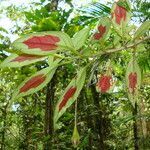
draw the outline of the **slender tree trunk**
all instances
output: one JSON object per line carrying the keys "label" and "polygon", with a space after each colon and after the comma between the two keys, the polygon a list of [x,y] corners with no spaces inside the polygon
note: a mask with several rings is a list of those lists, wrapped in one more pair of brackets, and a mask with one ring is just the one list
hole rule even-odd
{"label": "slender tree trunk", "polygon": [[[55,90],[56,78],[56,74],[58,73],[55,73],[51,81],[48,83],[46,92],[45,109],[45,124],[44,128],[45,136],[48,137],[48,138],[44,144],[44,150],[51,150],[52,148],[52,141],[54,129],[53,124],[53,108],[54,102]],[[49,10],[52,11],[56,11],[58,6],[59,0],[52,0],[49,4]]]}
{"label": "slender tree trunk", "polygon": [[98,131],[95,131],[99,133],[98,134],[99,146],[96,148],[99,150],[105,150],[104,140],[103,131],[104,130],[103,127],[103,122],[102,113],[99,103],[100,102],[99,98],[99,94],[96,90],[96,89],[95,85],[91,85],[91,89],[94,102],[94,104],[98,110],[98,115],[95,116],[96,120],[95,124],[96,122],[96,130]]}
{"label": "slender tree trunk", "polygon": [[134,141],[134,148],[135,150],[139,150],[138,137],[138,130],[137,123],[136,119],[138,111],[137,110],[137,103],[135,103],[135,108],[133,108],[133,112],[132,113],[134,117],[133,123],[133,127]]}
{"label": "slender tree trunk", "polygon": [[5,107],[3,111],[2,109],[3,113],[2,111],[3,116],[2,114],[3,118],[3,129],[1,135],[2,139],[1,137],[1,150],[5,150],[5,139],[6,125],[6,120],[7,114],[6,109]]}
{"label": "slender tree trunk", "polygon": [[45,132],[45,136],[48,137],[49,137],[45,143],[44,148],[44,150],[51,150],[52,144],[51,142],[53,134],[53,106],[55,91],[55,83],[54,78],[56,77],[53,77],[53,79],[47,86],[47,92],[45,104],[46,105],[45,108],[45,130],[44,128]]}

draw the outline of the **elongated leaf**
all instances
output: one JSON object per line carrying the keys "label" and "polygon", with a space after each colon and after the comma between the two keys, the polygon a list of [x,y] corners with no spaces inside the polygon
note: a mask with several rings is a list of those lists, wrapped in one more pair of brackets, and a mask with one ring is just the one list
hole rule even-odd
{"label": "elongated leaf", "polygon": [[97,87],[97,91],[102,92],[100,93],[105,93],[110,91],[112,88],[111,89],[112,85],[112,76],[108,75],[104,74],[106,75],[101,75],[99,78],[97,85],[96,89]]}
{"label": "elongated leaf", "polygon": [[20,84],[20,85],[15,91],[13,95],[12,101],[17,98],[25,96],[36,92],[43,88],[52,78],[57,68],[57,66],[60,61],[61,60],[57,60],[52,63],[54,64],[51,64],[51,66],[41,70],[42,71],[39,71],[35,74],[28,78]]}
{"label": "elongated leaf", "polygon": [[138,38],[150,29],[150,21],[148,20],[149,21],[145,21],[138,29],[135,33],[134,35],[134,39]]}
{"label": "elongated leaf", "polygon": [[11,55],[4,60],[0,65],[0,67],[20,67],[34,63],[38,61],[41,61],[47,58],[44,56],[35,55],[23,54],[19,55],[17,54],[13,54]]}
{"label": "elongated leaf", "polygon": [[42,32],[30,34],[24,36],[16,40],[12,45],[14,48],[18,49],[24,53],[30,54],[41,55],[45,55],[53,53],[56,53],[57,51],[64,50],[68,49],[73,48],[73,44],[71,38],[66,34],[62,32],[56,31],[51,31],[49,32]]}
{"label": "elongated leaf", "polygon": [[114,27],[117,31],[119,33],[122,35],[123,34],[122,32],[129,21],[130,19],[131,14],[130,13],[130,5],[128,1],[126,0],[119,0],[118,2],[114,3],[114,4],[111,11],[112,18],[112,22],[114,26]]}
{"label": "elongated leaf", "polygon": [[117,3],[118,5],[123,7],[128,11],[132,10],[131,9],[131,5],[129,1],[130,0],[119,0]]}
{"label": "elongated leaf", "polygon": [[89,31],[91,29],[87,28],[85,28],[76,33],[72,39],[72,41],[76,50],[80,49],[84,44],[86,41],[88,37]]}
{"label": "elongated leaf", "polygon": [[109,9],[111,8],[105,5],[100,3],[100,0],[99,2],[95,2],[91,3],[84,8],[84,7],[81,9],[80,10],[82,13],[86,15],[87,13],[87,15],[92,17],[93,18],[100,18],[98,17],[103,16],[107,14],[110,14],[111,9]]}
{"label": "elongated leaf", "polygon": [[93,39],[97,41],[98,39],[98,41],[104,39],[107,35],[108,32],[110,28],[111,23],[109,18],[105,17],[103,17],[100,21],[97,27],[97,29],[93,36]]}
{"label": "elongated leaf", "polygon": [[137,102],[138,98],[138,91],[140,87],[141,81],[141,72],[138,64],[136,60],[132,58],[129,63],[126,71],[126,84],[128,91],[127,89],[128,95],[128,96],[133,106],[135,106],[135,102]]}
{"label": "elongated leaf", "polygon": [[76,77],[73,79],[72,80],[63,93],[60,99],[57,104],[55,109],[54,120],[54,125],[56,125],[56,123],[61,116],[65,113],[66,109],[72,105],[77,98],[80,93],[81,90],[83,86],[85,81],[86,71],[86,67],[83,68],[78,72],[77,77]]}

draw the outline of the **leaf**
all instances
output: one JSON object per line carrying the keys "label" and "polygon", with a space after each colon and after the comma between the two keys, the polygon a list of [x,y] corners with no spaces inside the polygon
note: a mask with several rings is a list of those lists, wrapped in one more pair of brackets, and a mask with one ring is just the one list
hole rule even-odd
{"label": "leaf", "polygon": [[145,21],[137,30],[134,35],[134,39],[138,38],[150,29],[150,21],[148,20],[149,21]]}
{"label": "leaf", "polygon": [[54,60],[54,56],[48,56],[48,64],[51,65]]}
{"label": "leaf", "polygon": [[76,50],[80,49],[85,43],[88,37],[89,31],[91,29],[87,28],[85,28],[76,33],[72,39],[72,41]]}
{"label": "leaf", "polygon": [[28,78],[20,84],[20,85],[15,91],[12,98],[12,101],[21,97],[34,93],[38,91],[48,84],[52,78],[57,68],[58,64],[60,61],[61,60],[57,60],[52,63],[54,64],[51,64],[51,66],[41,70],[36,73],[30,77]]}
{"label": "leaf", "polygon": [[137,102],[138,98],[138,91],[140,87],[141,81],[141,72],[138,64],[136,60],[137,59],[132,58],[129,63],[126,71],[126,83],[128,94],[128,96],[133,106],[135,106],[135,102]]}
{"label": "leaf", "polygon": [[28,54],[41,55],[47,55],[52,53],[56,53],[58,51],[62,50],[71,49],[73,48],[73,44],[70,37],[65,33],[58,31],[52,31],[48,32],[42,32],[30,34],[24,36],[16,40],[12,45],[14,48],[18,49],[24,53]]}
{"label": "leaf", "polygon": [[85,7],[80,9],[81,12],[87,16],[85,17],[89,17],[84,19],[92,20],[92,22],[96,20],[95,18],[100,18],[98,17],[103,16],[107,14],[110,14],[110,7],[107,6],[103,4],[101,4],[100,0],[99,2],[95,2],[91,3]]}
{"label": "leaf", "polygon": [[119,0],[117,3],[118,5],[123,7],[128,11],[132,10],[131,9],[131,5],[129,1],[127,0]]}
{"label": "leaf", "polygon": [[66,109],[72,105],[75,101],[79,95],[82,88],[84,84],[86,75],[86,67],[85,67],[81,69],[78,73],[76,77],[72,79],[72,80],[67,87],[60,98],[60,99],[57,104],[55,109],[54,118],[54,123],[56,129],[56,124],[59,118],[65,113]]}
{"label": "leaf", "polygon": [[42,61],[42,60],[46,59],[46,57],[37,55],[22,54],[20,55],[16,54],[12,54],[6,58],[0,65],[0,67],[20,67],[34,63],[38,61]]}
{"label": "leaf", "polygon": [[8,32],[5,28],[1,27],[0,26],[0,31],[2,31],[6,33],[8,33]]}
{"label": "leaf", "polygon": [[130,19],[131,14],[130,13],[130,5],[128,1],[126,0],[119,0],[118,2],[114,3],[114,4],[111,11],[112,18],[112,22],[115,29],[116,27],[117,32],[122,35],[123,34],[122,31],[126,26],[128,23]]}
{"label": "leaf", "polygon": [[101,75],[98,80],[97,86],[97,90],[101,92],[101,93],[105,93],[110,91],[112,84],[112,76],[104,74],[105,75]]}
{"label": "leaf", "polygon": [[105,17],[103,17],[99,22],[98,26],[97,27],[97,31],[94,33],[93,38],[95,40],[100,40],[104,39],[107,35],[108,32],[110,28],[111,23],[109,18]]}

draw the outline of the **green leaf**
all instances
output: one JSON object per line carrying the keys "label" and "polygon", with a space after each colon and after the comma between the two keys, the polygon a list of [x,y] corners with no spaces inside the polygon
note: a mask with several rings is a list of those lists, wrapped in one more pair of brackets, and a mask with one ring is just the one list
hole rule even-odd
{"label": "green leaf", "polygon": [[12,101],[14,101],[14,100],[19,98],[36,92],[40,90],[49,83],[53,76],[58,66],[58,64],[60,61],[60,59],[58,59],[52,63],[51,66],[41,70],[36,73],[22,82],[19,86],[15,91],[12,98]]}
{"label": "green leaf", "polygon": [[141,36],[150,29],[150,21],[148,20],[149,21],[145,21],[137,30],[134,35],[134,39],[139,38]]}
{"label": "green leaf", "polygon": [[129,1],[127,0],[119,0],[117,3],[118,5],[123,7],[126,8],[129,12],[131,9],[131,5]]}
{"label": "green leaf", "polygon": [[46,57],[37,55],[22,54],[20,55],[16,54],[12,54],[4,60],[0,65],[0,67],[20,67],[34,63],[38,61],[42,61],[42,60],[46,59]]}
{"label": "green leaf", "polygon": [[125,30],[127,25],[130,20],[131,14],[130,9],[130,5],[128,1],[126,0],[119,0],[118,2],[114,3],[114,4],[111,11],[112,19],[112,23],[114,28],[119,35],[122,36],[125,34],[126,34],[126,30]]}
{"label": "green leaf", "polygon": [[80,49],[85,43],[88,37],[89,31],[91,29],[87,28],[85,28],[76,33],[72,39],[72,41],[76,50]]}
{"label": "green leaf", "polygon": [[51,65],[54,60],[54,57],[52,56],[48,56],[48,64]]}
{"label": "green leaf", "polygon": [[71,38],[65,33],[58,31],[51,31],[49,32],[41,32],[29,34],[22,37],[16,40],[12,45],[14,48],[18,49],[24,53],[28,54],[41,55],[47,55],[52,53],[56,53],[56,52],[64,50],[73,49],[74,47]]}
{"label": "green leaf", "polygon": [[1,27],[0,26],[0,31],[2,31],[6,33],[8,33],[8,32],[5,28]]}
{"label": "green leaf", "polygon": [[133,106],[135,106],[135,102],[137,102],[138,98],[138,91],[140,87],[141,83],[141,72],[138,64],[135,58],[131,58],[131,59],[127,67],[126,74],[126,85],[129,99],[131,102]]}
{"label": "green leaf", "polygon": [[95,33],[94,34],[92,38],[95,40],[100,41],[98,40],[103,40],[107,37],[111,24],[111,22],[109,18],[107,17],[103,17],[99,22]]}
{"label": "green leaf", "polygon": [[60,98],[60,99],[57,104],[55,109],[54,118],[54,123],[56,129],[56,124],[59,118],[65,113],[66,109],[72,105],[75,101],[79,95],[82,88],[84,84],[86,75],[86,67],[85,67],[81,69],[78,73],[76,77],[72,79],[72,80],[67,87]]}

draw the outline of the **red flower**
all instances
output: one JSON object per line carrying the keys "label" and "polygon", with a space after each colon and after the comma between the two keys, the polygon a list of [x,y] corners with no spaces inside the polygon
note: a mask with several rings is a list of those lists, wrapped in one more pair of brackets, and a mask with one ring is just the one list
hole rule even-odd
{"label": "red flower", "polygon": [[99,79],[97,85],[100,90],[102,93],[106,93],[110,88],[111,84],[111,81],[112,77],[107,75],[102,75]]}
{"label": "red flower", "polygon": [[73,96],[75,93],[77,89],[76,87],[70,87],[63,97],[63,99],[59,105],[59,111],[63,108],[71,97],[73,97]]}
{"label": "red flower", "polygon": [[136,87],[137,81],[137,73],[135,72],[131,72],[128,77],[129,81],[129,87],[132,91],[133,94],[134,92]]}
{"label": "red flower", "polygon": [[116,23],[120,25],[121,24],[121,20],[124,20],[125,22],[126,18],[127,10],[123,7],[116,4],[116,6],[114,12],[112,14],[112,18],[116,17],[115,18]]}
{"label": "red flower", "polygon": [[23,42],[23,43],[27,45],[29,49],[38,48],[39,48],[43,51],[47,51],[54,50],[57,48],[57,44],[56,46],[57,42],[61,41],[60,40],[60,38],[56,36],[50,35],[45,35],[43,36],[34,36],[31,38]]}
{"label": "red flower", "polygon": [[95,33],[93,36],[95,40],[99,40],[101,37],[102,39],[102,37],[106,31],[106,26],[104,26],[100,25],[99,27],[98,25],[98,31],[100,32]]}

